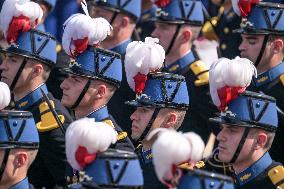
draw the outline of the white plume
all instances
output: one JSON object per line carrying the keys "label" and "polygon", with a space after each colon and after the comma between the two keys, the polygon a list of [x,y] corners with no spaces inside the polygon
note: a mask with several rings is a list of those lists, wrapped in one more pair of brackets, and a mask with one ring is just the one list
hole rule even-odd
{"label": "white plume", "polygon": [[241,16],[241,12],[238,4],[239,0],[231,0],[232,6],[235,13],[239,16]]}
{"label": "white plume", "polygon": [[171,129],[159,128],[154,130],[149,134],[148,138],[151,138],[158,133],[158,137],[154,143],[152,147],[153,158],[153,162],[155,169],[157,175],[160,181],[164,183],[165,180],[171,180],[174,176],[172,170],[172,166],[174,165],[178,166],[182,163],[188,162],[193,164],[202,159],[202,155],[205,147],[203,140],[196,134],[192,132],[184,133],[178,132]]}
{"label": "white plume", "polygon": [[125,69],[129,86],[134,90],[135,90],[135,85],[133,77],[135,77],[138,73],[139,72],[142,74],[146,75],[150,72],[158,70],[163,66],[163,64],[165,57],[165,52],[162,46],[158,44],[159,40],[159,39],[156,38],[146,37],[145,42],[139,41],[134,41],[129,44],[126,49],[125,62]]}
{"label": "white plume", "polygon": [[85,11],[85,14],[78,13],[73,15],[66,20],[63,26],[64,26],[64,30],[62,40],[62,44],[64,49],[69,56],[73,56],[73,52],[74,52],[76,48],[73,43],[74,40],[88,38],[88,45],[92,46],[96,45],[105,39],[111,33],[112,27],[108,21],[106,19],[102,18],[91,18],[88,13],[87,8],[84,0],[84,3],[82,3],[83,10]]}
{"label": "white plume", "polygon": [[36,3],[29,0],[6,0],[3,4],[0,15],[0,23],[5,37],[7,37],[7,32],[9,28],[9,26],[13,18],[13,17],[17,17],[22,15],[29,18],[31,23],[31,27],[35,27],[37,23],[34,22],[38,21],[39,23],[42,18],[43,14],[43,12],[40,6]]}
{"label": "white plume", "polygon": [[85,147],[90,154],[93,153],[106,151],[110,145],[115,143],[117,140],[117,133],[112,127],[107,124],[103,122],[96,122],[91,118],[83,118],[78,120],[71,123],[67,130],[66,135],[66,153],[67,159],[70,164],[74,169],[79,170],[81,169],[78,163],[75,158],[75,153],[79,146]]}
{"label": "white plume", "polygon": [[257,71],[255,67],[252,62],[249,59],[237,57],[236,58],[231,60],[226,58],[221,58],[214,62],[211,66],[209,71],[209,75],[210,93],[214,104],[219,107],[221,103],[218,94],[218,89],[220,89],[226,86],[231,87],[246,87],[250,85],[253,76],[257,76]]}
{"label": "white plume", "polygon": [[10,94],[10,90],[7,84],[3,82],[0,82],[0,111],[2,110],[9,105],[11,98]]}

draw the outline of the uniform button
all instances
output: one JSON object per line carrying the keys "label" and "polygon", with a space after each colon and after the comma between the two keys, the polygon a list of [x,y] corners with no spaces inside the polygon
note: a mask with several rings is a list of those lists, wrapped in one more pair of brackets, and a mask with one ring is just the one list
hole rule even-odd
{"label": "uniform button", "polygon": [[230,32],[229,28],[227,27],[224,28],[224,33],[227,34]]}
{"label": "uniform button", "polygon": [[221,44],[221,49],[224,50],[228,47],[227,46],[226,44]]}
{"label": "uniform button", "polygon": [[138,33],[142,33],[142,28],[140,27],[138,27],[137,30]]}

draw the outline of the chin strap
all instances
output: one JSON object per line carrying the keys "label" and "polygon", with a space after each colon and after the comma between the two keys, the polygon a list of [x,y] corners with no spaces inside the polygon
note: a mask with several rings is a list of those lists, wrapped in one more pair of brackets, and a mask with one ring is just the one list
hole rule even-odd
{"label": "chin strap", "polygon": [[19,68],[10,86],[10,90],[13,91],[21,74],[24,68],[27,63],[27,59],[25,57]]}
{"label": "chin strap", "polygon": [[148,124],[141,135],[137,141],[138,144],[140,144],[144,139],[146,137],[152,126],[152,125],[160,111],[160,108],[155,108],[155,109],[151,118]]}
{"label": "chin strap", "polygon": [[7,164],[10,151],[10,149],[6,149],[4,152],[4,155],[3,160],[1,164],[0,171],[0,183],[1,181],[3,176],[4,170],[5,172],[6,164]]}
{"label": "chin strap", "polygon": [[259,54],[256,61],[255,60],[255,64],[254,64],[256,68],[257,68],[262,58],[264,52],[266,48],[267,43],[269,38],[269,35],[265,35],[264,38],[261,49],[260,50]]}
{"label": "chin strap", "polygon": [[245,129],[241,139],[237,148],[230,162],[228,163],[234,163],[237,159],[242,149],[247,137],[249,133],[250,129],[249,127],[245,127]]}
{"label": "chin strap", "polygon": [[178,24],[175,32],[168,47],[166,51],[166,55],[168,55],[170,52],[173,46],[179,32],[181,27],[181,24]]}
{"label": "chin strap", "polygon": [[89,78],[81,93],[74,104],[75,105],[72,105],[71,109],[75,109],[80,103],[86,93],[90,86],[92,80],[93,79]]}

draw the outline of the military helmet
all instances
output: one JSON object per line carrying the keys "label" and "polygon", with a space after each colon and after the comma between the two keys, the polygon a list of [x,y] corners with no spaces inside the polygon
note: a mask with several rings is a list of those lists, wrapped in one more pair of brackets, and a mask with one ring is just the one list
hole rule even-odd
{"label": "military helmet", "polygon": [[30,112],[22,111],[7,111],[3,110],[5,111],[0,111],[0,149],[17,149],[15,148],[37,149],[39,146],[39,137],[35,122],[31,113]]}
{"label": "military helmet", "polygon": [[194,186],[194,189],[234,189],[234,185],[233,181],[230,177],[223,175],[215,173],[202,170],[192,170],[194,171],[189,171],[181,178],[177,188],[180,189],[188,189]]}
{"label": "military helmet", "polygon": [[135,153],[131,152],[113,149],[108,149],[107,151],[102,153],[98,154],[95,161],[84,169],[85,174],[93,179],[82,182],[82,186],[89,188],[102,188],[100,187],[109,188],[142,188],[144,183],[143,178],[142,170],[137,156]]}
{"label": "military helmet", "polygon": [[247,17],[244,17],[240,29],[235,30],[235,32],[243,33],[248,34],[267,34],[284,35],[284,13],[283,15],[284,8],[284,4],[275,3],[267,2],[259,2],[259,3],[253,6],[252,7],[250,13],[249,11]]}
{"label": "military helmet", "polygon": [[106,9],[108,9],[115,12],[120,12],[125,13],[130,15],[136,20],[138,20],[140,18],[141,14],[141,4],[142,4],[141,0],[87,0],[87,2],[89,2],[93,4],[94,5],[102,7]]}
{"label": "military helmet", "polygon": [[204,7],[201,1],[199,0],[171,0],[166,4],[164,4],[157,9],[155,21],[176,24],[182,24],[186,23],[191,25],[202,26],[205,20],[204,11]]}
{"label": "military helmet", "polygon": [[121,55],[117,53],[104,49],[91,47],[89,46],[83,53],[78,55],[75,59],[75,60],[70,62],[69,67],[69,68],[64,69],[65,72],[80,76],[101,80],[109,83],[117,87],[119,87],[122,80],[122,68]]}
{"label": "military helmet", "polygon": [[187,87],[184,77],[180,75],[169,73],[158,72],[154,73],[149,73],[148,78],[145,84],[145,87],[140,95],[137,95],[136,99],[131,101],[126,102],[126,104],[137,107],[142,106],[146,107],[167,108],[171,108],[185,110],[188,108],[189,103],[189,99]]}
{"label": "military helmet", "polygon": [[7,49],[1,50],[0,51],[7,53],[10,53],[18,55],[37,60],[38,61],[42,62],[51,67],[55,66],[56,62],[57,55],[56,50],[56,39],[51,35],[47,33],[39,31],[39,30],[32,29],[28,31],[21,33],[14,43],[11,43]]}
{"label": "military helmet", "polygon": [[276,102],[274,98],[264,94],[246,91],[241,94],[235,99],[228,104],[226,111],[221,113],[220,117],[215,118],[211,118],[210,121],[217,123],[234,125],[239,126],[253,128],[258,128],[272,132],[276,131],[278,126],[278,122]]}

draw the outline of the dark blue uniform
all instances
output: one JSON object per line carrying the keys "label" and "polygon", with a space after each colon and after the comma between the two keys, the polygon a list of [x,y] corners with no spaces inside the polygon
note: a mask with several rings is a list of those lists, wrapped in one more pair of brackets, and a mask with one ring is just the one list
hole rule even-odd
{"label": "dark blue uniform", "polygon": [[[250,167],[245,170],[241,173],[235,176],[236,182],[236,186],[235,184],[236,189],[250,189],[254,188],[261,189],[274,189],[278,187],[278,185],[281,189],[284,185],[284,168],[283,168],[282,164],[273,161],[268,153],[266,153],[263,157]],[[279,178],[276,177],[280,177],[280,181]],[[275,182],[277,183],[272,183]]]}
{"label": "dark blue uniform", "polygon": [[[52,188],[56,185],[65,185],[65,173],[67,165],[66,157],[65,152],[65,139],[64,135],[58,126],[55,120],[50,122],[54,118],[49,109],[44,110],[44,100],[40,91],[38,87],[36,90],[30,93],[16,103],[16,110],[23,110],[32,112],[39,132],[40,142],[40,147],[37,156],[35,160],[31,166],[28,173],[30,181],[36,188],[44,187],[48,188]],[[41,87],[45,92],[49,98],[54,104],[55,110],[58,113],[59,117],[63,123],[65,130],[72,121],[72,119],[67,110],[63,107],[61,103],[53,97],[51,93],[48,92],[46,87],[44,83]]]}

